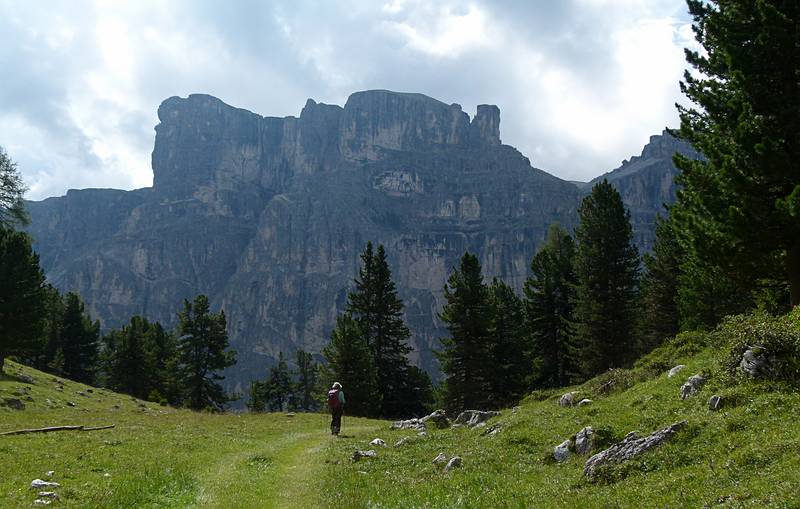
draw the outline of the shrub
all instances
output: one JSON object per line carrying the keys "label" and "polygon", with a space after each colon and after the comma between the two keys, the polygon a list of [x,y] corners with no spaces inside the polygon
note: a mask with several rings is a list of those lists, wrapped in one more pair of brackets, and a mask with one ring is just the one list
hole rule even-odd
{"label": "shrub", "polygon": [[722,369],[734,378],[741,378],[746,375],[740,366],[744,353],[749,349],[753,350],[757,355],[766,359],[769,364],[770,378],[796,383],[800,383],[800,307],[788,314],[776,317],[762,312],[727,317],[714,333],[718,341],[727,346],[722,361]]}

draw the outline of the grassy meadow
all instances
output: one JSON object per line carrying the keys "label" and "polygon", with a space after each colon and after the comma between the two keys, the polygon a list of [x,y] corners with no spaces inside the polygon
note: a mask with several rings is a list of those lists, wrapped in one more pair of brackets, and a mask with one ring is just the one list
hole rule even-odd
{"label": "grassy meadow", "polygon": [[[789,386],[773,383],[730,384],[720,372],[717,351],[685,338],[660,348],[628,370],[615,370],[575,388],[530,394],[517,408],[504,410],[484,428],[430,429],[426,438],[411,431],[389,431],[389,422],[345,417],[342,438],[327,434],[328,417],[323,414],[204,414],[168,408],[60,379],[8,362],[0,386],[0,398],[17,397],[27,405],[23,411],[0,407],[0,431],[68,424],[95,426],[114,424],[116,428],[96,431],[68,431],[0,437],[0,507],[31,507],[38,491],[28,488],[34,478],[57,481],[59,498],[50,507],[269,507],[374,508],[623,507],[652,508],[705,507],[800,507],[800,394]],[[641,436],[683,419],[689,423],[672,441],[623,464],[604,469],[597,482],[589,482],[581,475],[587,456],[573,455],[563,463],[553,461],[552,449],[587,425],[597,431],[597,450],[607,447],[635,429]],[[681,401],[678,390],[687,377],[702,372],[710,379],[697,396]],[[594,401],[588,406],[561,408],[556,401],[568,389]],[[432,461],[440,453],[463,458],[462,467],[448,472]],[[706,403],[713,393],[723,396],[723,408],[711,412]],[[376,449],[377,457],[351,461],[354,450]],[[672,379],[665,376],[669,368],[680,363],[687,367]],[[383,438],[388,447],[369,446],[372,438]],[[401,447],[392,446],[405,435],[411,439]],[[494,424],[501,428],[495,435],[485,433]],[[34,377],[33,384],[22,380],[18,375]]]}

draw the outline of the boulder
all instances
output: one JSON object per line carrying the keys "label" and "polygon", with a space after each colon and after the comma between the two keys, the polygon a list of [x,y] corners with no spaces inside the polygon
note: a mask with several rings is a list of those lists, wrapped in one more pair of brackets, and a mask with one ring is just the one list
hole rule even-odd
{"label": "boulder", "polygon": [[669,370],[668,375],[667,373],[668,378],[672,378],[673,377],[686,367],[685,365],[679,364]]}
{"label": "boulder", "polygon": [[386,445],[385,441],[379,438],[374,438],[369,444],[369,445],[385,447]]}
{"label": "boulder", "polygon": [[557,462],[562,462],[569,458],[571,451],[570,452],[571,440],[566,440],[554,448],[553,456]]}
{"label": "boulder", "polygon": [[52,501],[51,500],[43,499],[35,499],[32,503],[36,506],[43,506],[50,505]]}
{"label": "boulder", "polygon": [[685,400],[699,392],[703,385],[705,384],[706,380],[703,376],[698,374],[692,376],[681,386],[680,391],[680,396],[682,400]]}
{"label": "boulder", "polygon": [[426,431],[426,424],[422,420],[415,418],[411,419],[398,421],[393,422],[390,428],[393,430],[397,430],[410,429],[420,431]]}
{"label": "boulder", "polygon": [[46,481],[39,479],[35,479],[31,482],[30,489],[39,489],[51,487],[59,487],[60,485],[59,483]]}
{"label": "boulder", "polygon": [[394,444],[394,447],[397,448],[402,446],[409,442],[412,439],[409,437],[403,437]]}
{"label": "boulder", "polygon": [[574,392],[570,392],[563,394],[559,400],[559,406],[564,407],[570,407],[574,405],[574,401],[576,393]]}
{"label": "boulder", "polygon": [[440,429],[448,428],[450,426],[450,422],[446,415],[445,410],[439,409],[424,417],[420,420],[424,423],[433,422],[436,427]]}
{"label": "boulder", "polygon": [[621,463],[641,454],[650,449],[670,440],[678,431],[687,425],[687,421],[680,421],[640,439],[635,432],[628,433],[624,440],[613,445],[607,449],[596,454],[589,458],[585,464],[584,469],[584,475],[590,480],[594,482],[597,469],[603,465],[610,464]]}
{"label": "boulder", "polygon": [[11,409],[16,410],[24,410],[25,406],[21,399],[15,398],[3,398],[3,405]]}
{"label": "boulder", "polygon": [[16,375],[17,379],[24,383],[30,384],[34,384],[35,383],[35,379],[31,376],[23,373],[20,373]]}
{"label": "boulder", "polygon": [[453,424],[464,425],[470,427],[474,427],[483,424],[491,418],[500,415],[500,412],[494,411],[466,410],[458,415]]}
{"label": "boulder", "polygon": [[462,463],[462,459],[460,457],[456,456],[455,456],[448,461],[444,469],[445,473],[446,472],[453,470],[453,469],[461,467]]}
{"label": "boulder", "polygon": [[373,450],[367,450],[363,451],[359,450],[355,450],[351,458],[354,462],[358,461],[362,458],[376,457],[377,453]]}
{"label": "boulder", "polygon": [[773,366],[775,359],[766,355],[763,348],[757,347],[751,347],[746,350],[739,365],[740,368],[752,378],[770,378],[773,374]]}
{"label": "boulder", "polygon": [[443,463],[449,461],[444,453],[439,453],[434,459],[432,462],[435,464]]}
{"label": "boulder", "polygon": [[575,438],[574,447],[576,454],[582,455],[588,453],[593,447],[595,433],[591,427],[585,427],[576,434]]}
{"label": "boulder", "polygon": [[588,405],[594,402],[593,401],[593,400],[585,398],[579,402],[577,406],[580,407]]}
{"label": "boulder", "polygon": [[708,402],[709,409],[713,411],[717,410],[721,407],[722,403],[722,398],[718,395],[712,395]]}
{"label": "boulder", "polygon": [[40,491],[37,496],[41,498],[48,498],[57,499],[58,497],[57,493],[50,491]]}

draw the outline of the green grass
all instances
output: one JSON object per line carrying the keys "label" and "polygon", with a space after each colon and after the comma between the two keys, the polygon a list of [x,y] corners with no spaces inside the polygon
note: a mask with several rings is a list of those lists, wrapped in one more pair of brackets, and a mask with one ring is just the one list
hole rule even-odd
{"label": "green grass", "polygon": [[[800,394],[790,386],[749,382],[734,385],[719,372],[720,351],[706,346],[704,337],[685,335],[641,360],[633,369],[605,374],[581,386],[532,394],[515,409],[505,410],[489,424],[502,423],[500,433],[486,436],[483,429],[430,430],[426,438],[407,431],[390,431],[388,422],[344,417],[344,437],[334,438],[327,434],[328,417],[318,413],[290,418],[282,414],[247,415],[194,413],[160,406],[65,381],[61,392],[54,377],[9,362],[0,384],[0,398],[19,397],[28,405],[23,412],[0,407],[0,431],[61,424],[116,425],[116,429],[0,437],[0,507],[30,507],[37,494],[27,486],[53,469],[61,497],[52,507],[331,507],[443,508],[464,507],[659,507],[800,507]],[[684,419],[690,424],[670,442],[622,465],[605,469],[597,482],[588,482],[581,473],[587,456],[574,456],[560,465],[552,460],[552,448],[589,424],[595,429],[604,448],[634,429],[644,434]],[[685,401],[679,400],[679,386],[690,376],[701,371],[711,377],[700,394]],[[595,401],[586,407],[560,408],[557,398],[568,389]],[[431,462],[439,452],[463,457],[463,467],[448,473]],[[376,449],[379,456],[354,462],[350,458],[355,449]],[[706,407],[712,393],[724,396],[724,408],[714,413]],[[678,362],[688,366],[677,376],[669,380],[665,372]],[[18,372],[36,377],[31,385],[12,376]],[[403,435],[413,437],[403,448],[391,447]],[[367,442],[379,436],[389,447],[371,447]]]}

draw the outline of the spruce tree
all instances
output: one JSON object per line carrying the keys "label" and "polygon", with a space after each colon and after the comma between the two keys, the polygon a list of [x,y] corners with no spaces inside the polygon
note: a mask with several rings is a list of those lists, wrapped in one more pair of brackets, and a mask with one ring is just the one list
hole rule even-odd
{"label": "spruce tree", "polygon": [[532,359],[535,367],[530,381],[533,387],[557,387],[567,385],[575,375],[577,370],[574,347],[574,306],[577,277],[574,270],[575,246],[572,237],[556,223],[549,228],[547,237],[543,245],[531,261],[531,275],[526,281],[524,287],[526,318],[531,339]]}
{"label": "spruce tree", "polygon": [[11,355],[32,358],[42,349],[42,334],[44,323],[46,290],[43,273],[39,265],[38,255],[32,250],[29,237],[24,233],[7,229],[0,223],[0,373],[6,357]]}
{"label": "spruce tree", "polygon": [[642,279],[642,329],[643,335],[640,347],[643,352],[649,351],[660,344],[667,338],[674,336],[679,330],[680,318],[678,307],[678,287],[681,274],[681,265],[684,257],[673,228],[670,218],[660,217],[656,218],[655,237],[652,253],[644,253],[643,260],[645,269]]}
{"label": "spruce tree", "polygon": [[694,106],[678,107],[681,119],[679,136],[691,142],[706,157],[695,161],[676,155],[675,161],[680,170],[678,199],[674,208],[679,240],[690,256],[696,257],[702,265],[710,266],[739,288],[756,288],[762,280],[780,280],[789,282],[792,306],[800,303],[800,125],[800,86],[797,53],[800,42],[800,2],[784,0],[688,0],[695,36],[704,51],[686,51],[686,58],[693,71],[686,71],[680,88]]}
{"label": "spruce tree", "polygon": [[283,410],[289,401],[292,391],[291,375],[285,358],[283,352],[280,352],[278,362],[271,369],[265,387],[266,403],[269,410],[274,412]]}
{"label": "spruce tree", "polygon": [[584,199],[579,209],[580,223],[576,231],[577,246],[575,267],[577,279],[575,314],[577,325],[576,333],[582,376],[589,377],[611,368],[626,366],[636,353],[635,331],[639,257],[636,248],[632,243],[632,231],[630,223],[630,213],[625,209],[619,193],[604,179],[593,188],[591,194]]}
{"label": "spruce tree", "polygon": [[0,229],[12,230],[19,226],[26,226],[29,222],[29,217],[25,209],[23,197],[27,189],[22,180],[16,164],[8,155],[4,149],[0,146]]}
{"label": "spruce tree", "polygon": [[381,403],[381,393],[379,389],[377,372],[373,363],[372,355],[359,324],[350,314],[346,313],[337,317],[336,325],[331,334],[330,343],[324,348],[323,353],[328,363],[326,370],[326,377],[329,384],[335,381],[341,382],[347,400],[345,411],[350,415],[374,417],[380,415]]}
{"label": "spruce tree", "polygon": [[317,363],[313,361],[312,354],[301,349],[296,351],[297,376],[297,380],[293,388],[291,406],[294,410],[312,411],[317,408],[317,403],[315,399],[315,392],[319,384],[318,379],[318,375],[319,371]]}
{"label": "spruce tree", "polygon": [[450,333],[449,337],[441,338],[442,350],[437,353],[444,374],[443,397],[447,410],[455,412],[466,409],[480,409],[491,405],[491,382],[498,373],[491,362],[492,357],[489,335],[490,309],[488,299],[488,290],[484,282],[479,261],[475,256],[467,252],[462,256],[459,268],[453,270],[444,288],[445,304],[440,316]]}
{"label": "spruce tree", "polygon": [[517,402],[525,392],[530,368],[526,338],[523,302],[509,285],[495,278],[488,289],[489,317],[489,326],[488,330],[491,353],[491,362],[495,371],[491,379],[490,390],[493,397],[493,406],[500,407],[511,405]]}
{"label": "spruce tree", "polygon": [[105,348],[104,348],[106,379],[106,385],[113,390],[134,396],[141,399],[146,399],[149,392],[149,378],[156,375],[154,367],[149,361],[146,343],[150,325],[147,320],[139,316],[134,316],[122,329],[113,331],[104,338]]}
{"label": "spruce tree", "polygon": [[77,294],[70,292],[65,296],[64,312],[59,333],[57,358],[59,358],[60,370],[64,376],[80,383],[91,384],[95,383],[95,375],[98,369],[99,339],[99,321],[92,321],[90,316],[85,311],[84,304]]}
{"label": "spruce tree", "polygon": [[250,385],[248,399],[246,403],[247,408],[252,412],[264,412],[266,409],[266,393],[265,382],[257,380],[251,380]]}
{"label": "spruce tree", "polygon": [[227,350],[229,345],[224,311],[211,314],[208,299],[205,295],[198,295],[192,303],[185,299],[183,311],[178,314],[178,353],[180,361],[180,372],[179,383],[184,393],[184,404],[194,410],[208,409],[219,410],[227,403],[228,398],[218,381],[225,379],[218,372],[235,364],[235,352]]}

